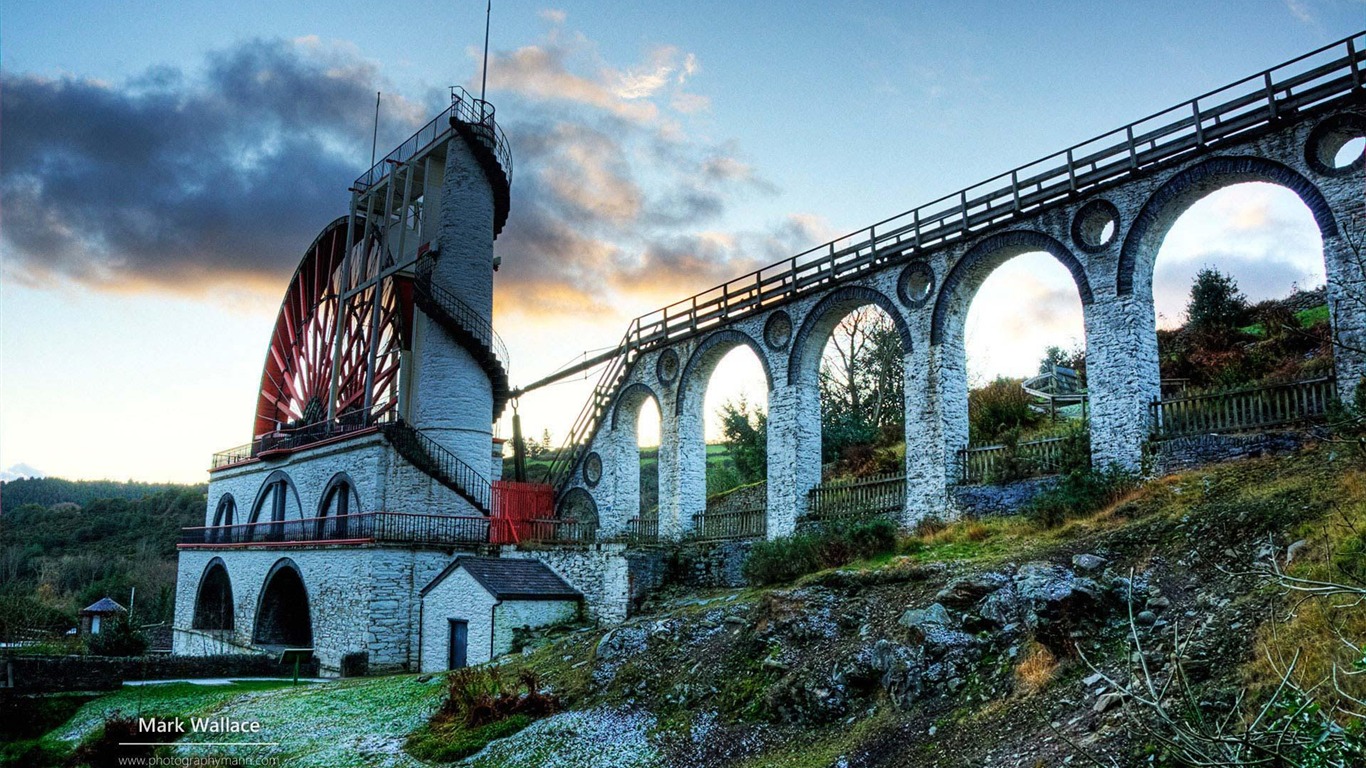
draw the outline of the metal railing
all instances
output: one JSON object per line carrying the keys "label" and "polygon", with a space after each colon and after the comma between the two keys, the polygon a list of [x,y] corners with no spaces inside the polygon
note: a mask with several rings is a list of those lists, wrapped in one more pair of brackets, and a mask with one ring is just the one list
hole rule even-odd
{"label": "metal railing", "polygon": [[269,545],[315,543],[387,543],[445,545],[481,545],[490,541],[490,526],[499,522],[488,517],[418,514],[379,511],[344,515],[261,522],[224,526],[190,527],[182,529],[180,546]]}
{"label": "metal railing", "polygon": [[827,482],[811,488],[808,494],[807,518],[820,521],[855,520],[866,519],[887,515],[899,516],[906,504],[906,478],[904,474],[889,474],[862,479]]}
{"label": "metal railing", "polygon": [[1062,471],[1067,442],[1075,438],[1064,436],[1021,442],[1013,446],[1001,444],[968,447],[958,452],[960,482],[969,484],[1012,480],[1056,474]]}
{"label": "metal railing", "polygon": [[[1122,181],[1133,174],[1179,160],[1234,139],[1243,139],[1276,123],[1283,116],[1325,105],[1362,89],[1366,74],[1366,32],[1362,32],[1053,154],[1011,170],[634,319],[619,348],[623,356],[631,356],[803,296],[907,258],[911,254],[959,240],[969,234],[1063,203],[1077,194]],[[606,374],[565,443],[568,468],[552,475],[558,488],[567,479],[603,413],[601,386],[613,378]]]}
{"label": "metal railing", "polygon": [[451,89],[451,105],[421,128],[366,172],[356,179],[353,185],[356,191],[363,192],[380,183],[390,174],[392,168],[413,158],[429,147],[446,139],[453,130],[450,122],[452,118],[476,128],[475,132],[493,153],[502,167],[510,184],[513,174],[513,162],[507,140],[500,127],[496,124],[494,107],[487,102],[473,97],[463,88],[454,85]]}
{"label": "metal railing", "polygon": [[252,442],[244,445],[212,454],[210,470],[217,469],[250,460],[254,455]]}
{"label": "metal railing", "polygon": [[514,524],[518,533],[519,544],[556,545],[554,544],[577,545],[592,543],[597,540],[598,524],[594,521],[584,521],[556,518],[518,520]]}
{"label": "metal railing", "polygon": [[398,451],[412,464],[462,495],[486,515],[491,509],[491,484],[485,476],[471,467],[449,450],[406,422],[398,421],[384,426],[383,432]]}
{"label": "metal railing", "polygon": [[419,257],[416,265],[414,286],[418,292],[426,293],[428,298],[478,342],[489,349],[506,374],[510,365],[510,357],[503,341],[494,330],[490,321],[451,292],[433,280],[436,258],[435,254],[428,252]]}
{"label": "metal railing", "polygon": [[387,402],[375,405],[373,409],[383,411],[378,415],[366,420],[364,411],[355,411],[340,416],[333,422],[322,421],[298,427],[281,429],[258,436],[251,443],[214,454],[211,460],[211,471],[238,464],[271,452],[287,452],[297,450],[327,441],[356,436],[374,431],[378,427],[393,422],[396,417],[392,409],[387,409]]}
{"label": "metal railing", "polygon": [[1155,439],[1247,430],[1286,425],[1316,420],[1325,417],[1339,398],[1335,378],[1328,377],[1297,382],[1262,386],[1155,401],[1150,404],[1151,432]]}
{"label": "metal railing", "polygon": [[766,508],[761,508],[736,511],[698,513],[692,516],[693,527],[687,538],[698,541],[762,538],[766,536],[766,525],[767,519]]}

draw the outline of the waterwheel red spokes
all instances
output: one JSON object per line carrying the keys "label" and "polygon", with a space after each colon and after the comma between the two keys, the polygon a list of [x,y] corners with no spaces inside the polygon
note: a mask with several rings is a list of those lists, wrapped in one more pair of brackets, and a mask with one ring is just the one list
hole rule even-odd
{"label": "waterwheel red spokes", "polygon": [[[351,254],[346,254],[347,218],[329,224],[309,248],[291,280],[274,327],[262,377],[254,430],[255,437],[325,423],[328,418],[335,358],[337,377],[335,412],[338,421],[349,426],[371,423],[396,411],[398,403],[400,356],[411,321],[411,292],[408,278],[391,275],[375,283],[374,278],[392,264],[378,237],[366,238],[363,223],[356,223]],[[343,308],[339,300],[344,286],[348,295]],[[372,354],[374,359],[373,375],[369,371]]]}

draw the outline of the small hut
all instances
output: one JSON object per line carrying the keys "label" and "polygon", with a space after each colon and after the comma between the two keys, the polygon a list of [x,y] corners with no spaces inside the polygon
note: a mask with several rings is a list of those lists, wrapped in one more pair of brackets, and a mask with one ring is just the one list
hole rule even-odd
{"label": "small hut", "polygon": [[124,607],[109,597],[104,597],[79,612],[80,626],[81,635],[97,635],[116,618],[128,612]]}

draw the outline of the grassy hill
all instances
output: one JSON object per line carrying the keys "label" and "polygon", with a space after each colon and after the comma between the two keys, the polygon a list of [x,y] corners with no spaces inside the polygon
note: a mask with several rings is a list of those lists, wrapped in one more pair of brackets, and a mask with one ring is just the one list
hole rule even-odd
{"label": "grassy hill", "polygon": [[[1340,446],[1328,443],[1291,456],[1222,465],[1151,481],[1096,513],[1050,528],[1021,516],[929,526],[902,538],[891,555],[802,577],[792,584],[662,598],[651,612],[613,629],[581,628],[501,664],[504,680],[532,670],[563,709],[483,748],[462,766],[696,766],[700,768],[1084,765],[1093,757],[1108,765],[1174,765],[1161,718],[1117,689],[1150,675],[1170,688],[1171,714],[1177,723],[1214,713],[1236,730],[1278,692],[1279,670],[1295,658],[1294,679],[1308,685],[1326,677],[1335,661],[1350,669],[1359,660],[1336,636],[1366,638],[1366,605],[1294,598],[1258,572],[1258,564],[1294,549],[1289,574],[1310,580],[1366,570],[1366,464]],[[489,741],[448,719],[428,724],[446,696],[443,677],[399,676],[266,690],[172,687],[158,691],[128,689],[83,703],[37,742],[58,755],[97,733],[104,712],[208,713],[257,719],[265,730],[253,740],[280,742],[280,747],[228,749],[220,754],[278,756],[292,766],[417,766],[408,748],[430,757],[444,744]],[[1023,618],[1000,617],[987,603],[1014,594]],[[1319,712],[1301,709],[1288,727],[1313,730],[1324,725]],[[1366,679],[1342,677],[1343,693],[1362,697]],[[198,747],[182,754],[214,754]]]}

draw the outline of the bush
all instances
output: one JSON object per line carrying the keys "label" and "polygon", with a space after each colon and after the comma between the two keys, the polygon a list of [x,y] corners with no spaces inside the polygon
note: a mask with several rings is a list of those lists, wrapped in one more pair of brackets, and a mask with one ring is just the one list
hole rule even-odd
{"label": "bush", "polygon": [[477,728],[518,715],[536,718],[552,714],[559,710],[559,701],[555,696],[541,692],[539,677],[531,670],[521,670],[515,684],[506,684],[499,667],[467,667],[451,672],[448,678],[447,699],[433,719],[441,721],[461,723],[468,728]]}
{"label": "bush", "polygon": [[1044,527],[1055,527],[1070,518],[1084,516],[1112,504],[1138,486],[1138,478],[1133,474],[1113,466],[1103,470],[1072,471],[1063,476],[1059,483],[1033,499],[1026,509],[1027,515]]}
{"label": "bush", "polygon": [[753,585],[767,585],[787,582],[806,574],[829,568],[838,567],[857,560],[875,557],[895,551],[897,527],[887,519],[877,519],[872,521],[829,525],[818,532],[798,534],[760,542],[755,545],[743,567],[744,577]]}
{"label": "bush", "polygon": [[[155,752],[155,747],[144,745],[128,745],[146,741],[146,734],[139,731],[136,719],[116,711],[106,716],[101,731],[81,745],[72,756],[72,764],[94,768],[102,768],[126,765],[148,765]],[[175,738],[164,734],[159,734],[159,738]]]}
{"label": "bush", "polygon": [[1035,425],[1042,417],[1030,408],[1033,399],[1021,386],[1021,380],[1001,377],[986,386],[970,391],[968,400],[970,433],[972,441],[977,443],[997,441],[1010,431],[1017,431]]}
{"label": "bush", "polygon": [[89,651],[93,655],[122,657],[143,655],[147,647],[147,640],[125,617],[121,616],[109,622],[99,634],[91,635],[86,643]]}

